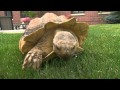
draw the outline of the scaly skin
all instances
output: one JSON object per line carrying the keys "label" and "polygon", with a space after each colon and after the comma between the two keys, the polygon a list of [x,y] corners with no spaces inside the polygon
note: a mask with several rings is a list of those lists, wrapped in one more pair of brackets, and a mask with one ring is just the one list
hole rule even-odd
{"label": "scaly skin", "polygon": [[[58,16],[52,13],[46,13],[43,17],[34,19],[32,20],[31,21],[26,30],[24,34],[22,39],[20,41],[19,46],[20,50],[23,54],[27,53],[26,57],[25,57],[23,65],[23,69],[27,68],[28,67],[32,67],[35,69],[39,68],[42,63],[47,57],[51,58],[52,57],[51,55],[55,56],[52,54],[55,53],[59,56],[65,58],[63,57],[68,57],[76,53],[83,51],[83,48],[81,48],[85,39],[87,35],[88,24],[84,23],[77,22],[75,18],[71,18],[70,20],[66,18],[64,17],[66,16]],[[59,28],[59,29],[55,30],[55,28]],[[68,28],[68,30],[64,30],[66,28]],[[61,28],[60,27],[64,28],[64,29],[60,29]],[[54,27],[54,30],[51,30],[49,29],[53,29]],[[70,29],[72,30],[69,30]]]}
{"label": "scaly skin", "polygon": [[22,68],[24,69],[28,67],[33,67],[33,69],[38,69],[42,63],[45,56],[47,56],[53,49],[52,50],[53,46],[53,37],[54,33],[51,33],[54,31],[50,30],[48,32],[44,34],[44,35],[39,41],[37,44],[37,45],[34,46],[27,54],[24,60]]}
{"label": "scaly skin", "polygon": [[38,69],[42,63],[45,57],[53,51],[59,56],[62,58],[67,58],[75,54],[75,53],[83,51],[84,50],[80,47],[79,46],[78,38],[71,32],[66,31],[64,30],[63,32],[63,29],[57,29],[55,32],[55,37],[53,31],[55,30],[51,31],[53,30],[50,30],[44,34],[44,35],[39,41],[27,54],[24,60],[23,66],[23,70],[24,69],[28,67],[33,67],[33,69]]}
{"label": "scaly skin", "polygon": [[70,30],[57,29],[53,40],[53,49],[55,53],[59,56],[63,58],[67,58],[81,51],[83,51],[83,50],[81,47],[80,50],[78,50],[79,46],[78,38],[75,36],[73,32],[69,32]]}

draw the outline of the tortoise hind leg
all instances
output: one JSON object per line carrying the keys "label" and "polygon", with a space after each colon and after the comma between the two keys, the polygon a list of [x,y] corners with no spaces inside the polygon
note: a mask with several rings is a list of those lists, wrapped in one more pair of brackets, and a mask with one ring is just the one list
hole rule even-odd
{"label": "tortoise hind leg", "polygon": [[36,49],[34,48],[30,50],[27,54],[24,60],[22,68],[24,69],[28,67],[33,67],[33,69],[38,69],[42,63],[43,58],[43,54],[42,50]]}

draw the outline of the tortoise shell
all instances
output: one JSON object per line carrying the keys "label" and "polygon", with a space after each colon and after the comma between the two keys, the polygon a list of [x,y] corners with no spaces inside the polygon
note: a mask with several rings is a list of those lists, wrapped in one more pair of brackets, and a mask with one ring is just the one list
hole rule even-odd
{"label": "tortoise shell", "polygon": [[[25,31],[23,35],[20,39],[19,44],[19,48],[20,50],[23,54],[26,53],[32,49],[43,36],[44,38],[44,34],[48,32],[54,33],[57,27],[58,28],[67,28],[67,30],[69,30],[73,32],[77,37],[79,42],[79,46],[82,46],[85,39],[87,35],[87,31],[89,27],[87,23],[79,22],[77,22],[76,18],[72,17],[68,19],[63,15],[58,16],[52,13],[48,13],[44,14],[41,18],[35,18],[31,20]],[[49,47],[47,48],[51,48],[53,47]],[[51,36],[54,37],[54,35]],[[49,43],[49,41],[46,42]],[[51,39],[53,39],[52,37]],[[51,43],[51,40],[50,41]]]}

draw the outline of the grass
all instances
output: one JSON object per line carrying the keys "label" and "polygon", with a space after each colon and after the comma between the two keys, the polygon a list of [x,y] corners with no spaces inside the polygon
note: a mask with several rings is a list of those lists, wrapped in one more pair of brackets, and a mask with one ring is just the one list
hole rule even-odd
{"label": "grass", "polygon": [[119,78],[120,80],[120,48],[120,24],[102,24],[104,25],[100,25],[90,26],[89,33],[87,38],[85,42],[83,48],[86,50],[81,54],[77,56],[79,57],[74,57],[67,61],[64,61],[58,58],[54,58],[54,59],[48,62],[42,64],[41,70],[34,71],[36,70],[29,69],[25,71],[24,71],[21,69],[24,57],[21,53],[18,48],[18,41],[22,34],[0,34],[0,78],[3,79],[115,79]]}

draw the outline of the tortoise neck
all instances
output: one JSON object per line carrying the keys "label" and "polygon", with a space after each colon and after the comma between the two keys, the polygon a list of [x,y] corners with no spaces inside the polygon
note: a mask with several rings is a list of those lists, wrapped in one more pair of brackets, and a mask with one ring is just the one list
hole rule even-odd
{"label": "tortoise neck", "polygon": [[73,34],[73,33],[70,29],[64,28],[56,28],[55,33],[55,34],[59,32],[64,31],[69,32]]}

